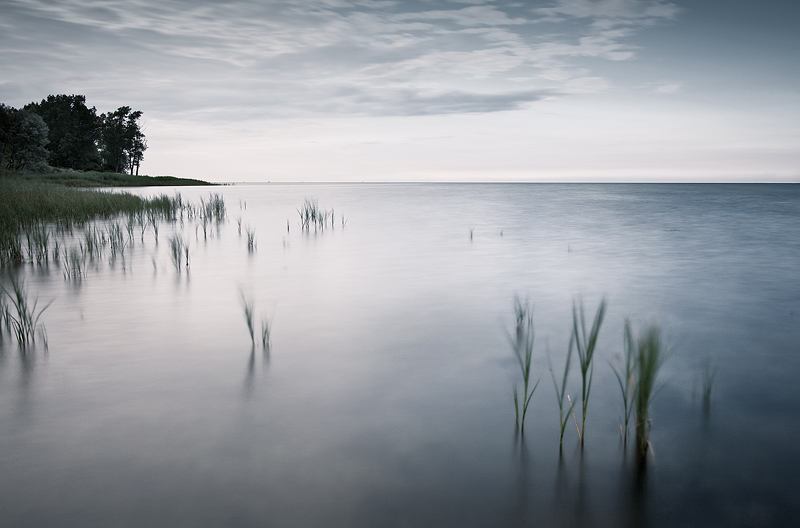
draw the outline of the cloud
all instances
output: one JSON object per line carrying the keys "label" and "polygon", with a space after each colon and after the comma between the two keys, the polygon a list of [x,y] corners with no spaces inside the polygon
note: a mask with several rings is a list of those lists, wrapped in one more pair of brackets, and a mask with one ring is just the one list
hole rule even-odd
{"label": "cloud", "polygon": [[[253,115],[281,116],[323,112],[410,115],[506,111],[550,94],[602,89],[608,83],[577,59],[624,61],[635,55],[634,37],[642,28],[677,16],[675,5],[657,0],[559,0],[547,7],[536,8],[514,1],[448,0],[410,2],[387,0],[231,0],[224,2],[205,0],[73,0],[66,2],[6,0],[0,8],[0,20],[5,20],[0,42],[6,52],[0,61],[0,81],[37,90],[96,92],[182,114],[237,111],[249,108]],[[351,87],[363,99],[360,106],[342,98],[343,87]]]}
{"label": "cloud", "polygon": [[655,93],[662,94],[674,94],[682,91],[683,87],[683,83],[665,83],[657,86],[653,89]]}

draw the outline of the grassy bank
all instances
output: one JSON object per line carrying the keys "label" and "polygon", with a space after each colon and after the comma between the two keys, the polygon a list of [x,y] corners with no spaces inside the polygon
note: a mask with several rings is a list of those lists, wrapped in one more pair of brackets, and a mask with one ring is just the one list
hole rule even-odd
{"label": "grassy bank", "polygon": [[[161,220],[174,220],[183,207],[180,196],[172,197],[163,195],[148,199],[125,192],[112,192],[104,190],[73,188],[57,180],[58,174],[48,175],[1,174],[0,179],[0,264],[13,264],[34,259],[34,242],[42,238],[43,255],[46,259],[48,232],[54,229],[67,229],[100,219],[106,219],[124,215],[129,218],[149,218],[151,223]],[[95,174],[101,177],[102,173],[82,173],[81,175],[90,177]]]}
{"label": "grassy bank", "polygon": [[181,178],[169,176],[158,176],[154,177],[104,172],[56,171],[51,173],[22,173],[0,172],[0,179],[7,180],[13,180],[35,184],[46,184],[70,187],[132,187],[155,186],[206,186],[215,184],[200,180]]}

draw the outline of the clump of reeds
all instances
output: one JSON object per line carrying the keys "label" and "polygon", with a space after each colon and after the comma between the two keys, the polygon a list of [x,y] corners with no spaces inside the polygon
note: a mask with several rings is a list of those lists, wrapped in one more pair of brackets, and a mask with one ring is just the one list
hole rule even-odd
{"label": "clump of reeds", "polygon": [[188,244],[185,243],[181,235],[176,234],[168,239],[171,260],[177,271],[180,271],[184,265],[188,270],[189,264],[189,251]]}
{"label": "clump of reeds", "polygon": [[[328,211],[319,207],[317,200],[313,200],[307,198],[301,207],[297,209],[300,219],[301,230],[310,230],[312,225],[315,229],[323,229],[329,225],[333,229],[335,217],[334,210]],[[344,219],[343,226],[344,228]]]}
{"label": "clump of reeds", "polygon": [[221,195],[214,193],[210,193],[207,201],[201,198],[201,216],[209,221],[214,221],[218,223],[224,221],[226,216],[226,209],[224,201]]}
{"label": "clump of reeds", "polygon": [[85,274],[85,253],[75,247],[71,247],[69,252],[65,254],[64,265],[64,277],[68,280],[81,280]]}
{"label": "clump of reeds", "polygon": [[640,455],[645,455],[650,445],[649,439],[650,423],[649,411],[656,385],[658,373],[666,358],[667,352],[660,329],[657,325],[653,324],[643,330],[638,339],[634,372],[635,376],[634,403],[636,414],[636,421],[635,426],[637,446]]}
{"label": "clump of reeds", "polygon": [[35,341],[36,334],[38,333],[47,347],[47,338],[45,328],[39,321],[42,314],[52,302],[37,310],[38,296],[31,302],[28,297],[23,280],[11,277],[11,292],[1,285],[3,292],[9,299],[15,313],[12,312],[10,307],[6,306],[4,316],[7,325],[13,332],[19,345],[23,347]]}
{"label": "clump of reeds", "polygon": [[255,229],[250,227],[249,225],[246,225],[245,228],[246,243],[249,252],[253,252],[256,246],[255,241]]}
{"label": "clump of reeds", "polygon": [[527,411],[533,394],[538,386],[540,379],[531,387],[530,379],[535,335],[532,318],[532,311],[529,307],[527,302],[522,302],[520,298],[516,296],[514,305],[516,323],[514,336],[508,336],[521,371],[523,382],[523,390],[520,396],[516,382],[513,386],[516,419],[516,423],[523,434]]}
{"label": "clump of reeds", "polygon": [[624,331],[624,356],[621,361],[622,365],[619,369],[613,364],[611,364],[613,370],[619,382],[623,400],[623,416],[620,420],[620,432],[623,442],[627,442],[629,422],[633,407],[635,384],[635,369],[637,358],[637,350],[630,325],[630,321],[626,319]]}
{"label": "clump of reeds", "polygon": [[113,222],[108,225],[106,232],[108,243],[112,258],[115,258],[119,254],[124,254],[124,249],[126,245],[126,240],[119,222]]}
{"label": "clump of reeds", "polygon": [[47,262],[49,249],[50,234],[45,225],[37,223],[30,226],[25,232],[27,243],[29,259],[32,263],[34,261],[39,264]]}
{"label": "clump of reeds", "polygon": [[573,336],[578,355],[582,379],[582,403],[581,446],[585,440],[585,424],[593,374],[593,360],[599,331],[605,315],[606,303],[604,298],[600,304],[590,331],[587,335],[583,304],[580,302],[580,310],[573,302]]}

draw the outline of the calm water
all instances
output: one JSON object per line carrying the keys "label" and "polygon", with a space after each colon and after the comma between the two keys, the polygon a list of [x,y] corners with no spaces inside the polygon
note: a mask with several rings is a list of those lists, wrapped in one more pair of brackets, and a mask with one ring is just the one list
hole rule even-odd
{"label": "calm water", "polygon": [[[150,228],[116,261],[106,253],[79,283],[65,280],[61,268],[27,265],[17,270],[42,303],[53,301],[42,317],[49,337],[49,352],[40,345],[23,355],[8,338],[0,350],[0,526],[270,526],[283,527],[476,526],[788,526],[800,518],[800,383],[800,185],[274,185],[219,187],[228,207],[228,221],[204,235],[196,223],[161,224],[158,244]],[[652,456],[642,472],[620,440],[621,396],[610,364],[622,350],[625,317],[637,328],[654,321],[661,325],[673,350],[660,375],[661,385],[652,409]],[[570,337],[573,300],[582,299],[590,315],[604,296],[609,308],[601,333],[583,451],[571,423],[560,456],[558,410],[547,357],[561,370]],[[531,300],[536,330],[533,377],[542,380],[533,397],[523,440],[515,432],[512,384],[520,377],[505,332],[512,324],[514,295]],[[272,322],[271,353],[252,348],[240,302],[240,290],[255,300],[257,326],[264,316]],[[296,208],[311,197],[338,217],[333,230],[301,232]],[[167,238],[177,230],[190,242],[190,271],[178,272],[169,259]],[[709,413],[704,412],[698,391],[705,360],[717,368]],[[574,362],[568,393],[580,399],[580,374]],[[183,199],[198,202],[208,189],[181,188]],[[255,230],[256,251],[247,252],[245,228]]]}

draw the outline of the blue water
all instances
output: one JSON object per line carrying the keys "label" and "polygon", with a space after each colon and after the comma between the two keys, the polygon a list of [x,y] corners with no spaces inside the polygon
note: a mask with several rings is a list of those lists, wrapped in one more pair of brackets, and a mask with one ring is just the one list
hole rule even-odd
{"label": "blue water", "polygon": [[[20,276],[43,303],[53,301],[42,317],[48,333],[48,351],[40,343],[23,354],[6,335],[0,357],[0,525],[20,526],[786,526],[799,518],[800,418],[800,188],[795,185],[347,184],[268,184],[216,188],[228,206],[228,221],[207,231],[190,221],[160,225],[158,243],[152,228],[132,238],[123,258],[97,258],[81,282],[66,280],[57,264],[2,270]],[[651,413],[651,451],[643,465],[620,437],[621,395],[611,367],[622,351],[625,318],[638,330],[657,323],[670,346]],[[603,297],[609,306],[600,334],[583,450],[571,421],[559,452],[559,415],[548,361],[562,370],[572,327],[572,303],[583,303],[589,319]],[[522,380],[506,335],[514,323],[514,296],[530,301],[536,333],[532,378],[539,381],[521,438],[515,428],[512,386]],[[240,302],[240,291],[255,300],[257,329],[264,317],[272,324],[270,353],[251,345]],[[332,229],[301,231],[296,210],[309,197],[337,215]],[[169,260],[167,237],[178,232],[190,245],[190,268],[178,271]],[[700,387],[705,363],[716,371],[709,408],[703,406]],[[580,400],[580,374],[574,361],[567,393]],[[181,188],[183,200],[198,202],[209,189]],[[256,251],[246,250],[245,228],[255,230]],[[134,192],[150,195],[164,190],[140,189]]]}

